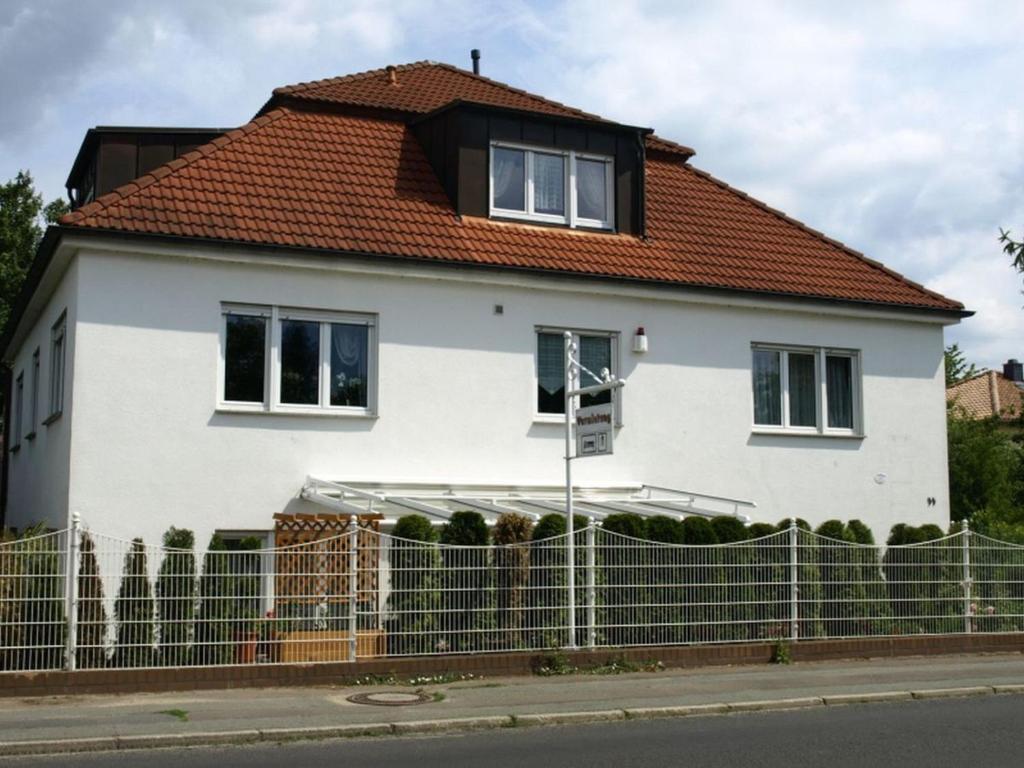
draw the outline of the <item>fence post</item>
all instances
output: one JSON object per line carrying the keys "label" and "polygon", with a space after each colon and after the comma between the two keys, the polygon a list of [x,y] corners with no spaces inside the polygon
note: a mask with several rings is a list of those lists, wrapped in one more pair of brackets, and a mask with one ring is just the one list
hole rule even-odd
{"label": "fence post", "polygon": [[595,543],[596,536],[594,523],[592,519],[586,529],[586,589],[587,611],[587,648],[594,648],[596,641],[596,585],[595,576],[596,566]]}
{"label": "fence post", "polygon": [[355,662],[357,651],[357,635],[358,617],[357,612],[358,590],[358,545],[359,525],[358,520],[353,516],[349,553],[349,588],[348,592],[349,610],[348,622],[349,626],[349,661]]}
{"label": "fence post", "polygon": [[67,534],[68,538],[67,545],[65,571],[65,619],[66,627],[65,650],[65,667],[67,671],[75,671],[77,664],[77,622],[79,557],[80,541],[80,515],[77,511],[72,513],[71,524]]}
{"label": "fence post", "polygon": [[971,612],[972,590],[972,581],[970,573],[970,543],[971,533],[967,519],[963,521],[962,539],[963,581],[962,581],[964,593],[964,629],[965,633],[972,633],[972,616]]}
{"label": "fence post", "polygon": [[799,591],[798,528],[795,518],[791,518],[789,530],[790,578],[790,639],[795,642],[799,637]]}

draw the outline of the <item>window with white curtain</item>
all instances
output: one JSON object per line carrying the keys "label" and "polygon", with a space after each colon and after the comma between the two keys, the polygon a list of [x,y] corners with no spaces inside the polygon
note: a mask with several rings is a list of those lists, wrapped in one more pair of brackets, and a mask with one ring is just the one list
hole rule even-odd
{"label": "window with white curtain", "polygon": [[752,351],[753,421],[755,428],[799,433],[860,435],[862,431],[862,415],[860,411],[860,379],[859,352],[852,350],[839,350],[822,347],[789,347],[755,344]]}
{"label": "window with white curtain", "polygon": [[224,305],[221,339],[221,409],[287,413],[306,413],[372,415],[376,409],[376,317],[372,315],[249,305]]}
{"label": "window with white curtain", "polygon": [[[537,329],[537,414],[565,414],[565,348],[564,331],[552,329]],[[599,377],[603,369],[608,369],[613,376],[617,376],[617,351],[618,335],[612,332],[578,331],[573,333],[579,356],[579,362]],[[613,402],[614,396],[611,390],[593,395],[582,395],[579,400],[580,408]],[[576,383],[579,387],[597,383],[584,373],[582,379]]]}
{"label": "window with white curtain", "polygon": [[612,158],[584,153],[547,149],[496,142],[491,145],[490,164],[490,211],[492,216],[515,218],[580,227],[610,229],[614,227],[613,204],[613,163]]}

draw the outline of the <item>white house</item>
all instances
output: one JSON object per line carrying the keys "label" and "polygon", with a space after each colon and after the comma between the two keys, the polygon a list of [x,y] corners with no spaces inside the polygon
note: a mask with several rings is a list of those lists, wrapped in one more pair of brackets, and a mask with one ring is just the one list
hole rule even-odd
{"label": "white house", "polygon": [[75,511],[94,529],[156,543],[168,525],[193,528],[200,543],[213,531],[271,531],[274,515],[371,505],[392,513],[470,505],[493,512],[533,498],[533,512],[555,509],[564,466],[562,332],[574,332],[584,365],[627,381],[615,397],[614,454],[575,462],[574,478],[585,498],[608,500],[582,509],[598,517],[608,510],[738,512],[756,520],[860,518],[883,537],[893,523],[948,523],[942,328],[969,314],[961,307],[692,167],[692,151],[641,128],[614,123],[450,66],[425,62],[278,89],[253,121],[238,130],[101,128],[89,132],[68,183],[76,209],[48,232],[1,343],[11,385],[6,441],[6,524],[20,527],[37,520],[63,528]]}

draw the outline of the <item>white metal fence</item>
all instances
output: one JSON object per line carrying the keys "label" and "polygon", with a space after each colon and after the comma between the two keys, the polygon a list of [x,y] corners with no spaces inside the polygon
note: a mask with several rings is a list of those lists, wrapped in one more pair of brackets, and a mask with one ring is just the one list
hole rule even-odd
{"label": "white metal fence", "polygon": [[966,531],[921,544],[885,547],[850,544],[793,527],[758,539],[718,545],[679,545],[640,540],[591,526],[575,534],[575,622],[569,622],[567,536],[508,546],[452,546],[400,539],[365,528],[351,529],[334,537],[278,549],[166,549],[74,529],[0,544],[0,667],[1,671],[331,662],[377,657],[551,649],[555,647],[612,647],[929,634],[1024,631],[1024,548]]}

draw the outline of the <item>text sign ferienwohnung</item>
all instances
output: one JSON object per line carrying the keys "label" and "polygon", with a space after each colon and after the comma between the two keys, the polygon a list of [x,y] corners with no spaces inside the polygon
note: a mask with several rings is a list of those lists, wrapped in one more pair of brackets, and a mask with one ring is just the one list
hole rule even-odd
{"label": "text sign ferienwohnung", "polygon": [[605,455],[611,455],[613,451],[613,433],[614,413],[613,404],[609,403],[600,405],[578,408],[575,413],[576,417],[576,457],[582,457]]}

